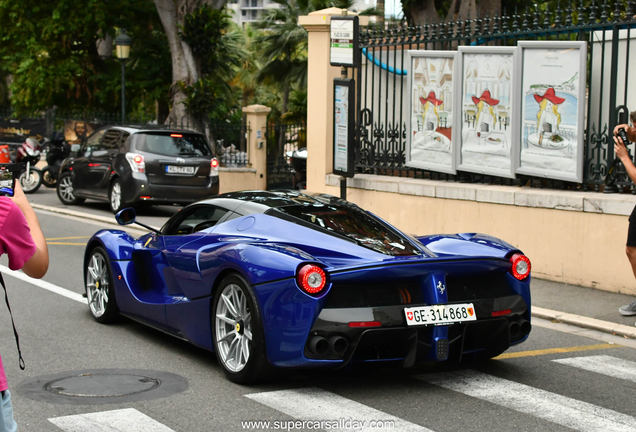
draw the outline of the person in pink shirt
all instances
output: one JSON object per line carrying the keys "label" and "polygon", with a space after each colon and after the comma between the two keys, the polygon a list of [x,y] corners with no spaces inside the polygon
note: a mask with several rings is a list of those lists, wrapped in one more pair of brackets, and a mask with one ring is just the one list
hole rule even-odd
{"label": "person in pink shirt", "polygon": [[[12,271],[21,269],[27,275],[34,278],[42,278],[48,270],[49,259],[47,245],[36,215],[18,182],[15,182],[14,197],[0,196],[0,255],[7,253],[9,261],[9,267]],[[17,430],[17,425],[13,417],[11,398],[2,362],[0,357],[0,392],[1,398],[0,421],[0,432],[13,432]]]}

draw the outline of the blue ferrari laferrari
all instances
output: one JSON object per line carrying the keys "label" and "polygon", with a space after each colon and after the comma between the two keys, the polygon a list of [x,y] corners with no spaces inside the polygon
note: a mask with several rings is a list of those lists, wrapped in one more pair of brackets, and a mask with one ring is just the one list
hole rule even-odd
{"label": "blue ferrari laferrari", "polygon": [[[392,362],[407,367],[423,362],[457,362],[494,357],[526,339],[530,331],[530,260],[517,248],[492,236],[470,233],[447,235],[410,236],[352,203],[333,196],[294,191],[251,191],[228,193],[187,206],[168,220],[161,230],[155,230],[136,239],[122,230],[100,230],[88,242],[85,254],[84,276],[90,312],[97,322],[107,323],[122,315],[214,352],[229,380],[246,384],[267,376],[270,368],[342,368],[360,362]],[[116,217],[122,226],[136,221],[134,209],[124,209]]]}

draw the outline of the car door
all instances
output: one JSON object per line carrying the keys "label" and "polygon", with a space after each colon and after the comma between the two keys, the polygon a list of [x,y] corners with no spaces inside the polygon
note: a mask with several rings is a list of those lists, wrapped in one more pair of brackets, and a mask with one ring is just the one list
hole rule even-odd
{"label": "car door", "polygon": [[163,243],[163,253],[170,267],[163,270],[166,283],[166,291],[170,297],[170,301],[166,303],[166,314],[167,326],[172,329],[181,329],[184,321],[183,310],[179,305],[188,300],[208,297],[212,288],[206,285],[201,276],[197,260],[197,253],[201,247],[205,246],[209,232],[204,230],[222,223],[227,220],[234,214],[230,211],[221,207],[205,204],[190,207],[184,210],[185,214],[179,215],[164,228]]}
{"label": "car door", "polygon": [[89,164],[94,152],[98,150],[101,141],[106,131],[104,128],[95,132],[86,139],[82,144],[80,150],[77,155],[73,160],[70,168],[73,173],[73,185],[75,192],[82,196],[91,194],[90,190],[91,174]]}
{"label": "car door", "polygon": [[119,151],[122,132],[116,129],[110,129],[105,132],[101,141],[97,149],[93,151],[89,159],[88,169],[89,175],[88,188],[93,195],[101,197],[107,197],[109,190],[109,185],[110,175],[113,170],[113,163],[116,156]]}

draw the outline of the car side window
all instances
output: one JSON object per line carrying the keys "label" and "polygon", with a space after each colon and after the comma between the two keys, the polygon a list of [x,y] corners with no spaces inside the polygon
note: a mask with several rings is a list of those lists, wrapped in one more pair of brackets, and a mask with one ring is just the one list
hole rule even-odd
{"label": "car side window", "polygon": [[184,235],[191,234],[214,226],[229,212],[227,210],[212,206],[206,205],[194,209],[178,221],[173,225],[169,227],[165,235]]}
{"label": "car side window", "polygon": [[105,130],[101,130],[94,133],[90,136],[88,138],[84,144],[83,149],[85,152],[89,152],[93,151],[97,149],[101,140],[103,136],[106,131]]}
{"label": "car side window", "polygon": [[119,148],[121,133],[120,131],[113,129],[107,131],[104,135],[99,148],[107,150],[115,149]]}
{"label": "car side window", "polygon": [[125,144],[128,139],[130,135],[128,132],[123,132],[125,133],[122,133],[120,141],[119,140],[118,148],[120,148],[120,150],[125,151]]}

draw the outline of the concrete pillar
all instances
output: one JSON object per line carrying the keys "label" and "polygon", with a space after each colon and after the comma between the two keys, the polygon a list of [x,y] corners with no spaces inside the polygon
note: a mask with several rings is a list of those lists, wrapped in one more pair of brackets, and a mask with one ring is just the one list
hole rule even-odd
{"label": "concrete pillar", "polygon": [[246,115],[246,121],[250,128],[247,149],[250,167],[256,170],[256,174],[254,188],[265,190],[267,187],[267,153],[266,138],[267,116],[270,112],[271,108],[261,105],[250,105],[241,109]]}
{"label": "concrete pillar", "polygon": [[[299,23],[308,31],[308,80],[307,111],[307,148],[308,152],[307,167],[307,190],[319,192],[326,192],[325,176],[333,171],[333,80],[340,76],[341,71],[340,67],[330,67],[330,26],[331,16],[341,16],[343,10],[335,7],[310,13],[308,16],[299,16]],[[368,25],[368,17],[360,17],[360,25]],[[356,14],[349,12],[350,16]]]}

